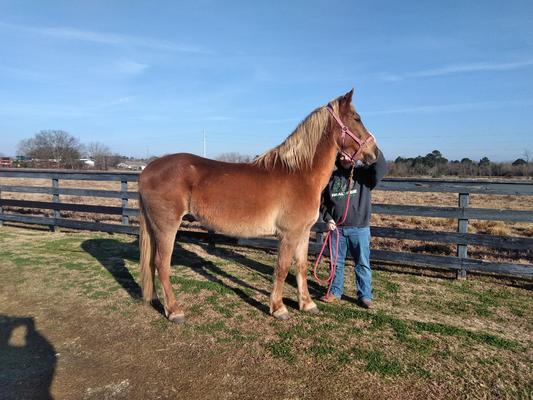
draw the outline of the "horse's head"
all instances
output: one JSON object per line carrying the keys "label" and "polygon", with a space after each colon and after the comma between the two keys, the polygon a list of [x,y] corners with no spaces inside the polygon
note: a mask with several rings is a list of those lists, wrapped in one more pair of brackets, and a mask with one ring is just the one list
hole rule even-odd
{"label": "horse's head", "polygon": [[332,103],[328,104],[327,108],[330,114],[330,123],[334,133],[336,142],[339,148],[341,162],[345,165],[354,164],[359,161],[366,165],[374,163],[377,159],[378,152],[374,137],[365,127],[360,116],[355,110],[352,104],[353,89],[337,99],[338,111]]}

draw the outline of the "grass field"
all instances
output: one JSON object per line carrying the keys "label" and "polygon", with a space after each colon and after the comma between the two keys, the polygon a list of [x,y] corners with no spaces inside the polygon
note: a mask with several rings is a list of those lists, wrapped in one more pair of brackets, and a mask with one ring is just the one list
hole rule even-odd
{"label": "grass field", "polygon": [[[254,398],[301,399],[439,399],[532,398],[533,306],[531,291],[527,287],[506,285],[504,281],[456,280],[375,270],[374,275],[376,308],[368,311],[354,305],[353,275],[348,275],[346,297],[340,305],[319,305],[321,313],[316,316],[297,312],[295,277],[289,276],[284,298],[292,317],[288,322],[276,321],[268,315],[268,300],[275,254],[221,245],[214,249],[200,243],[181,243],[176,245],[171,279],[188,316],[185,326],[171,325],[157,309],[142,304],[139,299],[137,242],[129,236],[86,233],[59,233],[4,227],[0,229],[0,329],[6,350],[0,351],[0,376],[4,382],[4,398],[23,398],[49,391],[54,398],[125,398],[250,399]],[[311,295],[318,297],[324,290],[311,281]]]}

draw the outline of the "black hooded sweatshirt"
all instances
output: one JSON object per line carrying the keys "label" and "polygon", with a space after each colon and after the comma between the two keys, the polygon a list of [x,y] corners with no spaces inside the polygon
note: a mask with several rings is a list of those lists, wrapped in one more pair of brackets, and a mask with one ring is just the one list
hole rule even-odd
{"label": "black hooded sweatshirt", "polygon": [[[367,227],[370,225],[371,205],[371,190],[375,188],[387,172],[387,163],[380,149],[378,152],[378,157],[376,162],[370,166],[360,167],[356,167],[354,170],[352,187],[350,191],[350,204],[346,219],[342,226],[357,227]],[[322,194],[322,198],[320,210],[323,221],[327,222],[332,219],[338,222],[342,217],[345,211],[347,200],[350,170],[344,169],[337,162],[337,168],[333,173],[327,185]]]}

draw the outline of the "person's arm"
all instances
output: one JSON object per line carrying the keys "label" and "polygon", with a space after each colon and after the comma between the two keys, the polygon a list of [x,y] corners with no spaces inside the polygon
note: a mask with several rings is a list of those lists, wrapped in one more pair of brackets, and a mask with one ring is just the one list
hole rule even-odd
{"label": "person's arm", "polygon": [[378,157],[375,163],[363,169],[364,171],[364,184],[372,190],[376,187],[379,182],[381,181],[388,171],[387,163],[380,149],[378,149]]}
{"label": "person's arm", "polygon": [[331,204],[330,199],[328,195],[329,183],[323,191],[321,197],[320,210],[320,214],[322,218],[323,221],[327,223],[328,222],[333,219],[329,211],[331,208]]}

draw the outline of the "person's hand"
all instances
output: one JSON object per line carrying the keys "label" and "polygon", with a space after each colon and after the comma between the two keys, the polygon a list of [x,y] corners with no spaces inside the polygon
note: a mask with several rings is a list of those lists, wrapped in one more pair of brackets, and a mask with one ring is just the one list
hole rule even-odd
{"label": "person's hand", "polygon": [[329,220],[327,223],[328,228],[331,232],[332,231],[336,229],[336,224],[334,220]]}

